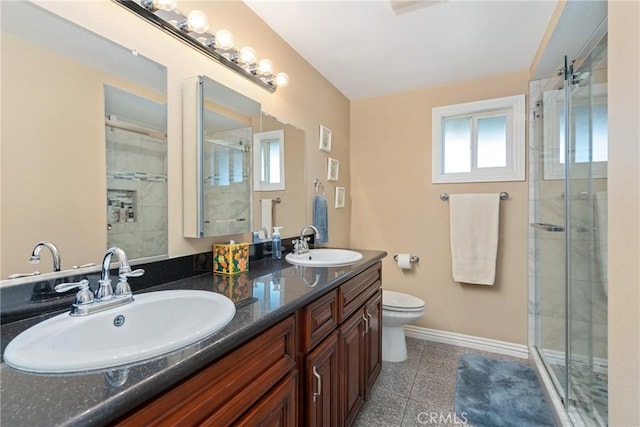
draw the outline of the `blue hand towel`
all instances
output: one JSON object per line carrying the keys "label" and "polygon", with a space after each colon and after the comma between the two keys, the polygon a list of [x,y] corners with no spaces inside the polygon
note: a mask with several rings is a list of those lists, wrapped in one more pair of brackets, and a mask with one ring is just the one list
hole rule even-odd
{"label": "blue hand towel", "polygon": [[325,196],[321,195],[316,195],[313,202],[313,222],[314,226],[318,229],[319,237],[315,243],[328,243],[328,222],[327,201]]}

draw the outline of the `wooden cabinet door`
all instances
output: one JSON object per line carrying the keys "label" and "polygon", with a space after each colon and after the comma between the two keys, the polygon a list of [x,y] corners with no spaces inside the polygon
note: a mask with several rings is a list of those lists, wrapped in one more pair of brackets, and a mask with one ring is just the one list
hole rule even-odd
{"label": "wooden cabinet door", "polygon": [[239,427],[251,426],[270,427],[295,427],[297,422],[297,373],[293,372],[289,374],[265,396],[256,403],[252,407],[243,417],[233,424]]}
{"label": "wooden cabinet door", "polygon": [[339,327],[340,335],[340,394],[341,420],[344,426],[349,426],[354,422],[357,415],[364,402],[365,392],[366,341],[367,331],[366,326],[367,318],[364,313],[364,306],[358,310],[346,321]]}
{"label": "wooden cabinet door", "polygon": [[368,395],[382,368],[382,350],[381,346],[382,342],[382,291],[378,290],[376,294],[368,300],[365,306],[365,315],[368,320],[368,329],[366,346],[367,350],[366,379],[366,390]]}
{"label": "wooden cabinet door", "polygon": [[319,426],[334,427],[338,425],[338,385],[339,362],[338,357],[338,331],[335,331],[325,339],[310,353],[305,358],[305,392],[306,426],[311,427]]}

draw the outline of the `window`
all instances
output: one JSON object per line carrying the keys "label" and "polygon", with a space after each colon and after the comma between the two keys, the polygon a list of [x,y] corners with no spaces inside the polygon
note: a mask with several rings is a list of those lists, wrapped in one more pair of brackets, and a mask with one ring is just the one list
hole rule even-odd
{"label": "window", "polygon": [[258,133],[254,134],[254,191],[276,191],[285,189],[284,139],[284,130],[277,130],[268,132]]}
{"label": "window", "polygon": [[[571,133],[572,142],[571,151],[571,175],[575,178],[582,178],[590,176],[597,178],[607,178],[608,142],[607,84],[594,84],[590,92],[577,96],[572,96]],[[543,136],[544,146],[544,180],[565,179],[565,132],[566,122],[564,112],[564,97],[558,96],[556,91],[544,92],[543,104],[544,132]]]}
{"label": "window", "polygon": [[432,167],[432,183],[511,181],[524,181],[525,131],[525,95],[514,96],[433,108],[432,115]]}

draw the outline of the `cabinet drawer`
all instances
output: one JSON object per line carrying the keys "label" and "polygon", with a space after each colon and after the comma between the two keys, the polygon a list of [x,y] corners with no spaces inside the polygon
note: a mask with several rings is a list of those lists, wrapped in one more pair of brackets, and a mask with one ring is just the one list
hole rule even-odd
{"label": "cabinet drawer", "polygon": [[338,312],[337,291],[334,290],[306,306],[302,311],[301,320],[302,318],[302,338],[304,351],[305,353],[314,347],[334,330],[338,323]]}
{"label": "cabinet drawer", "polygon": [[138,426],[167,425],[196,425],[205,422],[210,425],[230,425],[239,415],[244,413],[282,378],[295,367],[296,343],[295,316],[291,316],[216,362],[207,368],[167,392],[121,421],[120,425]]}
{"label": "cabinet drawer", "polygon": [[378,262],[360,274],[349,280],[338,288],[338,323],[345,319],[363,305],[369,297],[373,295],[381,285],[381,263]]}

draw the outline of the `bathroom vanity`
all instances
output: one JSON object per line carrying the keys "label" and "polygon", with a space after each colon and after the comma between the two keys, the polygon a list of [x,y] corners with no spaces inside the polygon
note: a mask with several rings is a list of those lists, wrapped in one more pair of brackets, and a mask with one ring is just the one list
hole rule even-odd
{"label": "bathroom vanity", "polygon": [[[293,266],[284,261],[263,260],[252,262],[246,277],[253,298],[238,305],[234,319],[219,332],[193,344],[146,362],[114,369],[69,375],[38,375],[20,372],[2,363],[2,408],[0,421],[2,425],[149,425],[178,423],[188,425],[310,425],[325,424],[349,426],[353,423],[381,369],[381,260],[387,253],[378,251],[360,251],[365,256],[357,264],[340,267],[309,267]],[[209,273],[153,287],[144,291],[179,289],[214,290],[214,277]],[[3,325],[2,332],[3,346],[21,331],[52,315],[41,316]]]}

